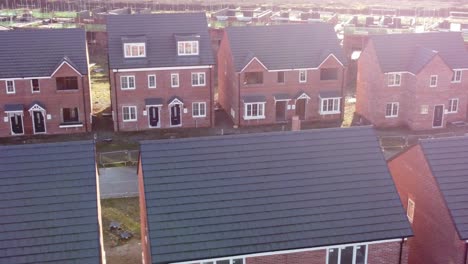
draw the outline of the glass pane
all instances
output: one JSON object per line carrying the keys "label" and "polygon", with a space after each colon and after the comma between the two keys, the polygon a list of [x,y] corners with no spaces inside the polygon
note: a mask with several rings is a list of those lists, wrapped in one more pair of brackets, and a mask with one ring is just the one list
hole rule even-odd
{"label": "glass pane", "polygon": [[327,111],[328,100],[323,100],[322,103],[322,111],[325,112]]}
{"label": "glass pane", "polygon": [[216,261],[216,264],[230,264],[230,260],[219,260],[221,261]]}
{"label": "glass pane", "polygon": [[357,246],[356,249],[356,258],[355,256],[356,261],[355,264],[365,264],[366,246],[367,245],[363,245],[361,246]]}
{"label": "glass pane", "polygon": [[328,264],[338,264],[338,255],[339,249],[332,249],[328,250]]}
{"label": "glass pane", "polygon": [[340,264],[353,264],[353,253],[354,247],[352,246],[351,246],[341,249],[341,257]]}
{"label": "glass pane", "polygon": [[204,104],[200,104],[200,115],[205,115],[205,109],[206,105]]}
{"label": "glass pane", "polygon": [[398,112],[398,105],[397,104],[393,104],[393,115],[396,116]]}
{"label": "glass pane", "polygon": [[232,264],[243,264],[243,259],[233,259]]}
{"label": "glass pane", "polygon": [[179,54],[183,54],[184,52],[184,47],[183,43],[179,42],[178,45],[178,52]]}

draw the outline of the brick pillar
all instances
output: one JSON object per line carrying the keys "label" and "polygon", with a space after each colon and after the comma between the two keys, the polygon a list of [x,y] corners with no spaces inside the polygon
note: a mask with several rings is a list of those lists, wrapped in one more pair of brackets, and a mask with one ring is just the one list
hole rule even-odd
{"label": "brick pillar", "polygon": [[301,121],[299,120],[299,116],[296,115],[292,117],[292,122],[291,131],[300,131],[301,129]]}

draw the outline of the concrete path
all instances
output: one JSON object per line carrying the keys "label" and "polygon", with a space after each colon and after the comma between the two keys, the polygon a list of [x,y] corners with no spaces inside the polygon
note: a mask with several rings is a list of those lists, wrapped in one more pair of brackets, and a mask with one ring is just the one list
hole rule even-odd
{"label": "concrete path", "polygon": [[110,168],[99,168],[100,188],[101,198],[113,198],[130,197],[134,197],[138,196],[138,188],[137,167],[114,167]]}

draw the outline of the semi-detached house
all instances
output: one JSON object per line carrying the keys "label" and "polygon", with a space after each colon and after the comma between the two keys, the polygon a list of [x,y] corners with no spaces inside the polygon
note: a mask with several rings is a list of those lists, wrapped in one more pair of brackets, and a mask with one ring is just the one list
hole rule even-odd
{"label": "semi-detached house", "polygon": [[214,58],[208,31],[206,14],[202,13],[180,13],[178,14],[161,14],[109,16],[107,20],[109,60],[112,108],[115,131],[132,131],[150,129],[178,127],[208,127],[212,125],[213,71]]}

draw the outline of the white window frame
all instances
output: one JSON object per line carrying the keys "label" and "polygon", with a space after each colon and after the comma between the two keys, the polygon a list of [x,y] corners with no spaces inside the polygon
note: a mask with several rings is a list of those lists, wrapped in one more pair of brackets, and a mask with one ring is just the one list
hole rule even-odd
{"label": "white window frame", "polygon": [[[339,97],[334,97],[332,98],[320,98],[320,109],[319,113],[322,115],[337,114],[341,113],[341,98]],[[329,111],[329,110],[324,111],[323,108],[325,101],[327,102],[327,107],[330,101],[331,101],[333,105],[333,110]],[[338,106],[336,110],[335,109],[335,105],[337,102]]]}
{"label": "white window frame", "polygon": [[[40,80],[38,79],[31,79],[30,82],[31,88],[31,92],[34,93],[40,93]],[[38,86],[39,90],[38,91],[34,91],[33,82],[33,80],[37,80],[38,82]]]}
{"label": "white window frame", "polygon": [[[462,70],[460,69],[454,69],[453,72],[454,70],[454,74],[451,81],[453,83],[461,83],[462,75]],[[457,77],[457,73],[459,73],[458,79]]]}
{"label": "white window frame", "polygon": [[[125,122],[133,122],[137,121],[138,117],[137,116],[137,106],[122,106],[122,121]],[[129,109],[129,119],[125,119],[125,110],[126,108]],[[131,113],[130,109],[134,109],[134,114],[135,118],[131,118]]]}
{"label": "white window frame", "polygon": [[[152,75],[148,75],[148,87],[149,89],[153,89],[157,88],[157,82],[156,75],[154,74],[150,74]],[[154,84],[152,87],[150,79],[153,78],[154,78]]]}
{"label": "white window frame", "polygon": [[[431,75],[430,77],[430,81],[429,86],[432,87],[437,87],[438,79],[438,75]],[[435,80],[435,82],[433,85],[433,80]]]}
{"label": "white window frame", "polygon": [[[385,104],[385,117],[388,118],[394,118],[398,117],[399,111],[399,102],[390,102]],[[393,105],[391,107],[391,115],[387,115],[387,105],[389,105],[389,104]],[[395,106],[396,104],[397,109],[396,114],[393,114]]]}
{"label": "white window frame", "polygon": [[358,245],[341,246],[335,247],[331,247],[327,249],[326,254],[326,264],[329,264],[329,252],[331,252],[333,250],[339,250],[338,253],[338,263],[342,262],[341,261],[341,250],[347,247],[353,246],[353,258],[352,263],[355,263],[356,261],[356,252],[358,248],[358,247],[365,246],[366,248],[365,257],[364,263],[367,264],[368,262],[368,257],[369,245],[367,244],[356,244]]}
{"label": "white window frame", "polygon": [[407,212],[407,216],[410,222],[413,223],[414,218],[415,204],[413,200],[409,198],[408,199]]}
{"label": "white window frame", "polygon": [[[136,88],[136,79],[134,75],[130,75],[126,76],[120,76],[120,80],[121,90],[135,90]],[[133,87],[130,87],[130,78],[133,78]],[[127,87],[124,87],[123,84],[124,83],[123,80],[126,79]]]}
{"label": "white window frame", "polygon": [[[192,117],[197,118],[202,117],[206,117],[206,102],[193,102],[192,105]],[[195,105],[199,106],[198,107],[197,110],[198,110],[198,114],[195,114]],[[202,109],[201,106],[203,106],[203,115],[200,114],[200,109]]]}
{"label": "white window frame", "polygon": [[[394,87],[401,86],[402,74],[400,73],[388,73],[387,79],[387,83],[389,87]],[[397,81],[397,76],[399,77],[398,82]],[[391,79],[391,75],[392,77],[393,79]],[[392,80],[392,82],[390,81]]]}
{"label": "white window frame", "polygon": [[[299,83],[306,83],[307,81],[307,70],[299,70]],[[302,76],[303,73],[304,79],[301,78]]]}
{"label": "white window frame", "polygon": [[[244,103],[244,120],[248,120],[265,119],[265,102],[255,102],[251,103]],[[252,105],[257,105],[257,115],[253,115],[252,113],[253,111],[252,107],[254,106]],[[248,109],[249,105],[251,108],[251,113],[252,114],[248,115]],[[261,109],[262,115],[258,114],[260,109]]]}
{"label": "white window frame", "polygon": [[[205,72],[192,72],[191,75],[191,83],[193,87],[207,86],[206,85],[206,76]],[[197,84],[194,84],[194,80],[197,80]],[[200,82],[200,80],[203,80],[203,83]],[[201,76],[203,76],[203,79],[201,79]]]}
{"label": "white window frame", "polygon": [[[177,44],[177,51],[179,56],[186,56],[195,55],[199,55],[199,41],[178,41]],[[185,44],[191,44],[190,50],[186,49],[187,48]],[[194,51],[194,47],[196,47],[196,52]],[[181,48],[180,44],[181,46],[182,44],[182,50]]]}
{"label": "white window frame", "polygon": [[[146,43],[124,43],[124,57],[127,58],[142,58],[146,57]],[[137,51],[138,51],[136,55],[132,54],[132,47],[137,47]],[[143,53],[141,56],[139,53],[141,47],[143,47]],[[130,48],[130,54],[127,53],[127,48]]]}
{"label": "white window frame", "polygon": [[[5,86],[7,95],[8,94],[14,94],[16,93],[15,82],[14,80],[5,80]],[[7,84],[11,83],[12,85],[12,89],[14,90],[10,91],[9,90],[9,85]]]}
{"label": "white window frame", "polygon": [[[420,114],[421,114],[425,115],[429,113],[429,105],[421,105],[420,110]],[[424,112],[423,110],[424,108]]]}
{"label": "white window frame", "polygon": [[[180,87],[180,80],[179,73],[171,73],[171,78],[170,83],[171,81],[171,86],[172,88],[176,88]],[[177,84],[175,86],[173,80],[174,77],[177,77],[176,80],[177,80]]]}
{"label": "white window frame", "polygon": [[[457,113],[458,111],[459,103],[459,99],[457,98],[453,98],[449,99],[448,107],[447,109],[447,113]],[[456,102],[455,106],[454,104],[453,106],[453,102]],[[454,109],[455,107],[455,111]]]}

